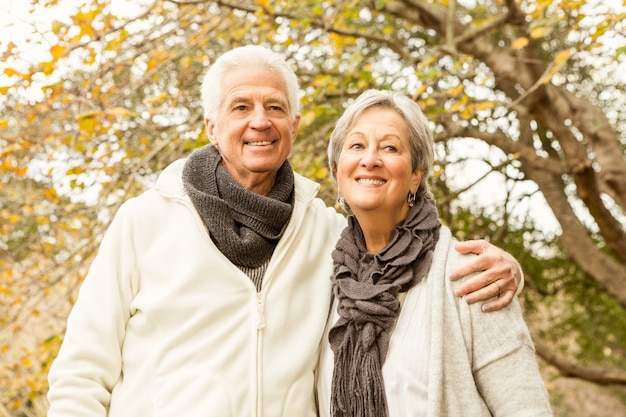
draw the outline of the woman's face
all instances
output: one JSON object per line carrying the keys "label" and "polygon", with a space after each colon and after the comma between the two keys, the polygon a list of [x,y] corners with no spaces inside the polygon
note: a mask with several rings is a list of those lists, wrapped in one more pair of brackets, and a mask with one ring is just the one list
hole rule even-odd
{"label": "woman's face", "polygon": [[407,196],[409,192],[415,193],[423,175],[420,170],[413,173],[408,128],[402,116],[392,109],[374,106],[368,109],[361,114],[347,133],[337,163],[337,182],[339,191],[356,216],[370,212],[379,213],[387,218],[391,217],[395,225],[405,218],[408,211]]}

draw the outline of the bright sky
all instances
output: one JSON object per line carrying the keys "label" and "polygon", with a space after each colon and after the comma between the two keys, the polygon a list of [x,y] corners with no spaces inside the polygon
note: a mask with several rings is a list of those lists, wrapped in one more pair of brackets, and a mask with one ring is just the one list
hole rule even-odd
{"label": "bright sky", "polygon": [[[0,0],[0,53],[5,52],[7,43],[12,42],[18,45],[19,58],[28,62],[41,59],[42,54],[46,54],[50,47],[46,45],[45,32],[49,30],[53,21],[68,21],[67,15],[73,11],[80,0],[59,0],[58,6],[42,8],[38,6],[33,13],[29,13],[31,6],[31,1],[23,0]],[[588,6],[591,14],[600,14],[606,12],[608,8],[616,13],[626,13],[626,0],[588,0]],[[130,16],[140,12],[143,6],[151,0],[110,0],[109,6],[115,13],[124,13]],[[0,70],[17,64],[12,62],[0,62]],[[0,72],[0,87],[3,83],[3,74]],[[619,72],[626,73],[626,62],[623,64],[624,70]]]}
{"label": "bright sky", "polygon": [[[56,20],[67,21],[67,14],[72,11],[77,3],[82,3],[78,0],[59,0],[59,5],[45,8],[40,7],[33,13],[29,13],[31,1],[23,0],[2,0],[0,4],[0,45],[5,44],[10,41],[20,44],[29,43],[29,47],[23,50],[28,54],[35,54],[43,49],[36,45],[36,35],[33,43],[33,29],[43,32],[50,28],[50,23]],[[626,0],[588,0],[588,7],[592,14],[604,13],[609,9],[617,13],[626,13]],[[148,0],[110,0],[109,7],[116,12],[123,12],[130,16],[139,12],[144,4],[151,2]]]}
{"label": "bright sky", "polygon": [[[17,44],[23,59],[28,60],[37,58],[48,49],[45,45],[45,33],[50,30],[52,22],[57,21],[69,22],[67,15],[75,11],[76,5],[83,2],[76,0],[59,0],[59,5],[52,7],[38,7],[31,13],[31,2],[26,0],[2,0],[0,4],[0,51],[4,50],[7,43],[12,42]],[[129,16],[139,11],[141,4],[148,0],[112,0],[108,3],[110,8],[118,13],[122,11]]]}

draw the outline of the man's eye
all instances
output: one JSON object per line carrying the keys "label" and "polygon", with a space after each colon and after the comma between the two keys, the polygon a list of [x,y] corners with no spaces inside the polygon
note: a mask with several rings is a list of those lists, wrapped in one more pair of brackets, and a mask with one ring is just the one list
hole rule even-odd
{"label": "man's eye", "polygon": [[246,110],[247,107],[244,105],[238,105],[233,108],[233,110],[238,111],[242,111]]}

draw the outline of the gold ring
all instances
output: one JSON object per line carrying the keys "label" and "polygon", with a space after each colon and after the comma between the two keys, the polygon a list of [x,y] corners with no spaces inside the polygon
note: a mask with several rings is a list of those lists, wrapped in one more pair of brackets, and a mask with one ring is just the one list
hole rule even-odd
{"label": "gold ring", "polygon": [[502,292],[501,288],[498,284],[497,280],[495,281],[493,281],[493,285],[494,283],[498,290],[498,292],[497,297],[499,298]]}

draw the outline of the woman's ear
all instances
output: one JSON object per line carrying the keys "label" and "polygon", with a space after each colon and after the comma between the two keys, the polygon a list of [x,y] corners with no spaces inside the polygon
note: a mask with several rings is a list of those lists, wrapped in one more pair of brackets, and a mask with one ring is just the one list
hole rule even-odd
{"label": "woman's ear", "polygon": [[422,169],[417,169],[417,170],[413,172],[411,180],[411,192],[413,192],[417,193],[417,189],[418,190],[424,176],[424,170]]}
{"label": "woman's ear", "polygon": [[331,173],[333,179],[334,177],[334,182],[337,183],[337,164],[336,162],[332,162],[331,165]]}

